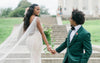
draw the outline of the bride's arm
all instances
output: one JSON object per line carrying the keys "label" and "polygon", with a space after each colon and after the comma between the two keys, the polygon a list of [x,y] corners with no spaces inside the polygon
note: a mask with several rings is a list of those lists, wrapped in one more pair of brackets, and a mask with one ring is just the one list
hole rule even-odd
{"label": "bride's arm", "polygon": [[48,51],[51,51],[51,47],[50,49],[49,44],[45,35],[43,29],[41,25],[40,20],[39,18],[35,19],[37,20],[36,23],[37,21],[37,26],[41,34],[44,41],[47,46]]}

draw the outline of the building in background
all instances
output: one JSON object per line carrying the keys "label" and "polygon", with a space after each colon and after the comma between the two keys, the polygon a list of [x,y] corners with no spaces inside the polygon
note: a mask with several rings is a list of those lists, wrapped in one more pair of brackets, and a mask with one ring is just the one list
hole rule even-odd
{"label": "building in background", "polygon": [[69,17],[70,16],[73,9],[77,9],[83,11],[85,13],[86,17],[100,17],[100,0],[58,0],[58,8],[61,9],[62,12],[62,16],[65,17]]}

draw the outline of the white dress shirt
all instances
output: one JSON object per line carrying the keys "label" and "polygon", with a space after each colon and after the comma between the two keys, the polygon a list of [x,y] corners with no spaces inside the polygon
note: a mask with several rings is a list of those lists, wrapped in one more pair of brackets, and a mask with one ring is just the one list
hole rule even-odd
{"label": "white dress shirt", "polygon": [[78,25],[74,27],[75,29],[74,31],[73,29],[70,35],[70,42],[71,42],[75,34],[79,29],[81,26],[82,25]]}

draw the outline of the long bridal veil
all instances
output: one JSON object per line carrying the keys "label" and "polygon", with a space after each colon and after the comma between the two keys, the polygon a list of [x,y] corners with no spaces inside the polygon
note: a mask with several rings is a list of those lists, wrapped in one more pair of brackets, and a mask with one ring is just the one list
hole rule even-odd
{"label": "long bridal veil", "polygon": [[[33,22],[31,23],[25,32],[23,32],[23,26],[24,22],[22,22],[18,28],[14,29],[10,35],[0,46],[0,63],[5,63],[7,56],[10,55],[10,54],[18,45],[24,41],[25,41],[28,36],[31,29],[34,28]],[[35,19],[34,18],[34,20],[35,20]]]}

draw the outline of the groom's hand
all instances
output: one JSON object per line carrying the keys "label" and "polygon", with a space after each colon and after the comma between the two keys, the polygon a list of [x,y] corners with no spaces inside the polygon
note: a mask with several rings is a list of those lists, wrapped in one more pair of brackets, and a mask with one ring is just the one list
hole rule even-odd
{"label": "groom's hand", "polygon": [[56,54],[57,53],[56,50],[52,50],[51,52],[52,54]]}

